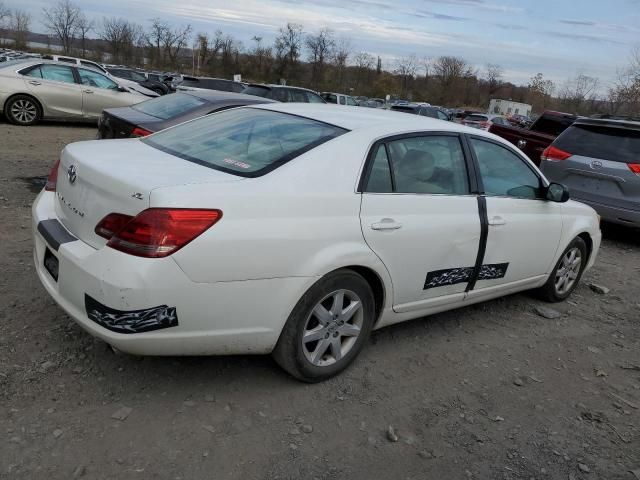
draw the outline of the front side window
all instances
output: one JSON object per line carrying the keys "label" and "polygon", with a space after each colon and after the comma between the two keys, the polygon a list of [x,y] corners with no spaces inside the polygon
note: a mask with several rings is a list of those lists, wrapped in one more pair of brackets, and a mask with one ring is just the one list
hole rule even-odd
{"label": "front side window", "polygon": [[352,106],[356,106],[358,105],[356,101],[351,97],[347,97],[346,99],[347,105]]}
{"label": "front side window", "polygon": [[307,99],[308,103],[326,103],[320,96],[312,92],[305,92]]}
{"label": "front side window", "polygon": [[47,80],[68,83],[75,83],[72,69],[70,67],[58,65],[48,64],[44,64],[40,66],[42,78]]}
{"label": "front side window", "polygon": [[97,72],[79,68],[78,71],[80,78],[82,84],[88,86],[112,90],[118,90],[118,85],[114,81],[107,77]]}
{"label": "front side window", "polygon": [[339,99],[339,103],[342,105],[346,105],[346,100],[344,96],[340,96]]}
{"label": "front side window", "polygon": [[261,97],[266,98],[275,98],[271,94],[271,89],[267,87],[258,86],[254,85],[249,85],[242,93]]}
{"label": "front side window", "polygon": [[543,197],[540,179],[529,166],[525,164],[524,160],[505,147],[486,141],[475,138],[469,138],[477,158],[485,194],[495,196],[503,196],[534,199]]}
{"label": "front side window", "polygon": [[162,131],[142,141],[151,146],[186,160],[219,170],[245,177],[255,177],[265,174],[292,159],[330,140],[347,132],[347,130],[310,119],[282,113],[250,108],[240,108],[220,112]]}
{"label": "front side window", "polygon": [[438,110],[436,111],[438,119],[446,121],[450,120],[449,119],[449,117],[443,112]]}
{"label": "front side window", "polygon": [[323,92],[322,97],[327,103],[337,104],[338,102],[337,97],[335,94],[331,93],[324,93]]}
{"label": "front side window", "polygon": [[387,154],[383,146],[379,147],[374,159],[366,191],[377,192],[386,192],[388,188],[389,176],[393,178],[393,191],[397,193],[462,195],[469,193],[469,187],[466,166],[462,149],[459,138],[455,136],[429,135],[429,136],[405,138],[388,142],[387,148],[392,175],[386,175],[389,167],[384,165],[387,160]]}
{"label": "front side window", "polygon": [[162,96],[139,103],[131,106],[131,108],[138,111],[157,118],[164,120],[175,117],[204,105],[206,102],[200,98],[193,95],[178,93]]}

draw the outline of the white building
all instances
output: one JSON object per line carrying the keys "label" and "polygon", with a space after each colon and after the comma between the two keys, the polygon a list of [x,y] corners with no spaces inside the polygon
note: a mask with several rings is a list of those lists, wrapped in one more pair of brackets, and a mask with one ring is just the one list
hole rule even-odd
{"label": "white building", "polygon": [[532,110],[532,106],[528,104],[507,100],[497,99],[493,99],[490,101],[488,113],[493,114],[509,116],[510,115],[516,115],[530,116]]}

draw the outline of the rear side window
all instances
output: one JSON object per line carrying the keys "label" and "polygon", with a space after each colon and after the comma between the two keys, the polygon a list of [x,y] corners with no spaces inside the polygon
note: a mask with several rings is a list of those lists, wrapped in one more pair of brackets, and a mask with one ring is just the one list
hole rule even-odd
{"label": "rear side window", "polygon": [[71,68],[66,66],[49,64],[45,64],[40,66],[41,74],[43,79],[67,83],[75,83],[73,72]]}
{"label": "rear side window", "polygon": [[314,93],[310,92],[305,92],[305,94],[307,98],[308,103],[326,103],[320,96]]}
{"label": "rear side window", "polygon": [[543,198],[540,179],[528,165],[518,156],[506,148],[494,143],[474,138],[469,139],[477,158],[485,194],[492,196],[504,196],[530,199]]}
{"label": "rear side window", "polygon": [[142,102],[131,106],[133,109],[160,119],[164,120],[178,116],[184,113],[197,108],[205,104],[205,101],[195,96],[181,93],[175,93],[175,94],[163,96]]}
{"label": "rear side window", "polygon": [[335,104],[339,103],[337,101],[337,97],[335,94],[327,93],[326,93],[321,95],[324,100],[329,103]]}
{"label": "rear side window", "polygon": [[[389,192],[389,182],[393,184],[393,191],[397,193],[465,195],[469,193],[468,177],[462,148],[458,136],[450,136],[430,135],[422,137],[410,137],[392,141],[387,143],[387,149],[390,156],[387,160],[387,154],[383,145],[378,148],[373,161],[366,188],[367,192],[385,193]],[[390,164],[392,172],[388,171]]]}
{"label": "rear side window", "polygon": [[271,94],[271,90],[267,87],[255,86],[249,86],[241,93],[244,93],[250,95],[259,96],[265,98],[274,98]]}
{"label": "rear side window", "polygon": [[573,125],[556,139],[554,146],[571,154],[594,158],[627,163],[640,163],[640,130],[631,130],[605,126]]}
{"label": "rear side window", "polygon": [[344,129],[313,120],[283,113],[249,108],[241,108],[212,114],[158,133],[142,141],[153,147],[192,162],[240,176],[251,177],[261,176],[300,155],[348,131]]}

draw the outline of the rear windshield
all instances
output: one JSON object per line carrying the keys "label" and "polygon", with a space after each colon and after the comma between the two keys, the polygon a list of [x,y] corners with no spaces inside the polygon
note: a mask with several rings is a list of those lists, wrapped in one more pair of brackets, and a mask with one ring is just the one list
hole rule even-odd
{"label": "rear windshield", "polygon": [[147,144],[173,155],[208,167],[245,177],[258,177],[329,140],[346,133],[345,129],[306,118],[282,113],[250,108],[240,108],[220,112],[165,130],[143,140]]}
{"label": "rear windshield", "polygon": [[575,118],[550,115],[543,115],[532,126],[531,130],[553,136],[558,136],[570,126],[575,120]]}
{"label": "rear windshield", "polygon": [[131,106],[133,109],[160,119],[164,120],[175,117],[204,105],[205,101],[195,96],[186,94],[177,93],[159,97],[136,104]]}
{"label": "rear windshield", "polygon": [[271,93],[271,89],[267,87],[255,86],[249,85],[242,93],[250,95],[258,96],[266,98],[271,98],[270,93]]}
{"label": "rear windshield", "polygon": [[414,107],[404,106],[393,106],[392,105],[391,110],[409,113],[415,114],[418,110]]}
{"label": "rear windshield", "polygon": [[632,130],[605,126],[573,125],[566,130],[563,134],[556,139],[554,146],[571,154],[607,160],[629,163],[640,163],[640,130]]}
{"label": "rear windshield", "polygon": [[484,115],[483,115],[472,114],[465,117],[465,121],[477,121],[481,122],[488,121],[488,117]]}

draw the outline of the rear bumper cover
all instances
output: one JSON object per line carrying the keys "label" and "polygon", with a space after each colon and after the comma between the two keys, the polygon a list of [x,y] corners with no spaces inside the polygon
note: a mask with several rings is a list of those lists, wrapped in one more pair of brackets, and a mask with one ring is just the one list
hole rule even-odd
{"label": "rear bumper cover", "polygon": [[574,197],[573,199],[586,204],[590,206],[601,216],[603,220],[618,224],[636,227],[640,227],[640,210],[633,210],[616,207]]}
{"label": "rear bumper cover", "polygon": [[[192,282],[172,258],[148,259],[131,256],[107,247],[96,249],[73,236],[59,223],[55,213],[55,193],[43,191],[34,202],[32,213],[35,269],[42,284],[57,304],[86,331],[125,352],[142,355],[207,355],[269,353],[275,345],[293,306],[317,278],[311,277],[293,277],[209,283]],[[44,260],[47,249],[56,257],[59,267],[57,280],[45,269]]]}

